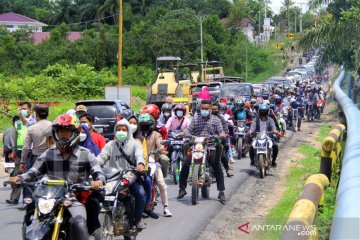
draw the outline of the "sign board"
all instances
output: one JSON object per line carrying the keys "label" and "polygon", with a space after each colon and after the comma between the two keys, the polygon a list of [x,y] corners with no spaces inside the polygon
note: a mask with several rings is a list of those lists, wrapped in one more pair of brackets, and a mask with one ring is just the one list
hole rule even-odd
{"label": "sign board", "polygon": [[278,49],[282,48],[281,47],[281,45],[279,44],[275,44],[275,48]]}
{"label": "sign board", "polygon": [[119,100],[123,101],[131,107],[131,86],[105,86],[105,99],[108,100]]}
{"label": "sign board", "polygon": [[292,40],[295,38],[295,34],[293,33],[291,33],[287,35],[288,38]]}

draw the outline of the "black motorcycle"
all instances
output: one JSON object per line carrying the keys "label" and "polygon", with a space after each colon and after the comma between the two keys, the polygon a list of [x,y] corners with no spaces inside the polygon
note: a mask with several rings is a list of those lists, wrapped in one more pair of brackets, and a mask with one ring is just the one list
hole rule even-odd
{"label": "black motorcycle", "polygon": [[[93,190],[102,190],[102,188],[98,189],[93,189],[87,184],[73,184],[59,178],[45,175],[38,182],[14,182],[8,181],[4,182],[4,186],[8,185],[17,185],[19,186],[35,188],[31,199],[25,199],[29,205],[24,220],[22,231],[23,239],[27,240],[42,239],[46,240],[55,239],[69,239],[70,231],[70,223],[72,220],[70,213],[65,209],[70,206],[71,206],[73,201],[77,199],[77,196],[89,196]],[[86,198],[83,198],[82,204],[86,204]]]}
{"label": "black motorcycle", "polygon": [[163,141],[162,143],[169,146],[170,153],[170,157],[169,174],[173,179],[175,184],[178,184],[182,167],[182,162],[184,157],[183,154],[183,146],[185,142],[183,138],[178,136],[178,133],[174,132],[170,132],[169,136],[167,141]]}
{"label": "black motorcycle", "polygon": [[99,217],[102,227],[102,240],[111,240],[118,236],[124,236],[124,240],[136,239],[137,235],[141,230],[141,229],[136,228],[136,224],[134,219],[135,211],[135,197],[130,192],[130,186],[138,180],[138,174],[134,169],[120,170],[108,167],[103,170],[107,178],[107,182],[105,188],[105,199]]}

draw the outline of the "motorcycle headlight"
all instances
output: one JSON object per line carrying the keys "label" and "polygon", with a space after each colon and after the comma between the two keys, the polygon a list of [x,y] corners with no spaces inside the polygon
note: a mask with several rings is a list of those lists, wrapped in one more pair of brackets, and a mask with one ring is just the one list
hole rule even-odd
{"label": "motorcycle headlight", "polygon": [[195,159],[199,159],[203,158],[204,154],[203,152],[193,152],[193,158]]}
{"label": "motorcycle headlight", "polygon": [[196,151],[203,151],[203,144],[201,143],[196,143],[195,148]]}
{"label": "motorcycle headlight", "polygon": [[266,144],[266,140],[258,140],[258,144],[256,144],[260,147],[264,147]]}
{"label": "motorcycle headlight", "polygon": [[49,214],[53,208],[55,204],[56,200],[57,199],[46,199],[40,198],[38,202],[38,206],[40,213],[45,214]]}
{"label": "motorcycle headlight", "polygon": [[116,183],[116,181],[110,181],[112,182],[107,182],[105,186],[105,194],[108,195],[112,193]]}

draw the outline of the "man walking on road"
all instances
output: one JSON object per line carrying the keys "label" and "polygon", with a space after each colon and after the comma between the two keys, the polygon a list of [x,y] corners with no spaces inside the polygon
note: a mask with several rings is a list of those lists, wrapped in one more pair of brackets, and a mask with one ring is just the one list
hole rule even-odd
{"label": "man walking on road", "polygon": [[[49,121],[47,119],[49,112],[49,107],[45,104],[36,104],[33,109],[35,113],[36,119],[37,122],[33,125],[29,127],[26,135],[20,163],[21,165],[21,171],[25,172],[31,168],[38,157],[50,147],[48,144],[48,137],[52,135],[51,129],[52,123]],[[31,198],[31,193],[26,187],[23,192],[23,199]],[[25,202],[23,208],[26,209],[26,204]]]}

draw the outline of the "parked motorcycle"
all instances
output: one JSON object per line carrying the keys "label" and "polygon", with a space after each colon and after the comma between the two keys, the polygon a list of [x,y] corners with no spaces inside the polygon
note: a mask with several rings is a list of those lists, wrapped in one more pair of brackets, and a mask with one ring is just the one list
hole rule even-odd
{"label": "parked motorcycle", "polygon": [[8,181],[4,182],[4,186],[8,185],[17,185],[25,187],[35,187],[32,198],[26,200],[29,205],[27,215],[25,216],[22,231],[22,235],[24,240],[45,239],[69,239],[71,216],[66,210],[67,207],[71,206],[73,200],[76,200],[76,196],[82,196],[82,203],[85,204],[87,200],[86,196],[90,195],[92,190],[102,190],[100,189],[93,189],[87,184],[72,184],[60,178],[45,175],[38,182],[14,182]]}
{"label": "parked motorcycle", "polygon": [[192,141],[192,145],[190,149],[191,158],[191,162],[189,176],[189,180],[188,178],[189,183],[192,187],[192,194],[191,196],[192,204],[195,205],[198,203],[199,189],[201,189],[201,194],[203,198],[209,198],[210,187],[212,182],[210,174],[210,168],[208,163],[208,159],[209,151],[215,149],[215,142],[218,137],[216,136],[210,136],[208,137],[193,137]]}
{"label": "parked motorcycle", "polygon": [[235,134],[236,147],[238,158],[239,159],[243,158],[241,157],[246,157],[247,152],[248,153],[250,149],[250,145],[247,140],[246,138],[246,134],[249,130],[249,123],[246,123],[246,121],[239,120],[238,122],[237,120],[237,126],[235,129],[234,136]]}
{"label": "parked motorcycle", "polygon": [[124,236],[124,240],[136,239],[137,234],[142,230],[137,228],[134,219],[135,209],[135,197],[130,192],[130,187],[138,178],[137,172],[132,168],[125,170],[120,170],[108,167],[103,170],[106,176],[107,180],[105,188],[105,199],[103,203],[103,206],[100,212],[99,217],[102,227],[102,240],[111,240],[118,236]]}
{"label": "parked motorcycle", "polygon": [[273,144],[272,139],[267,135],[273,133],[259,132],[256,136],[252,143],[252,147],[254,148],[255,154],[255,165],[258,169],[260,173],[260,177],[263,178],[267,175],[267,172],[271,167],[272,148]]}

